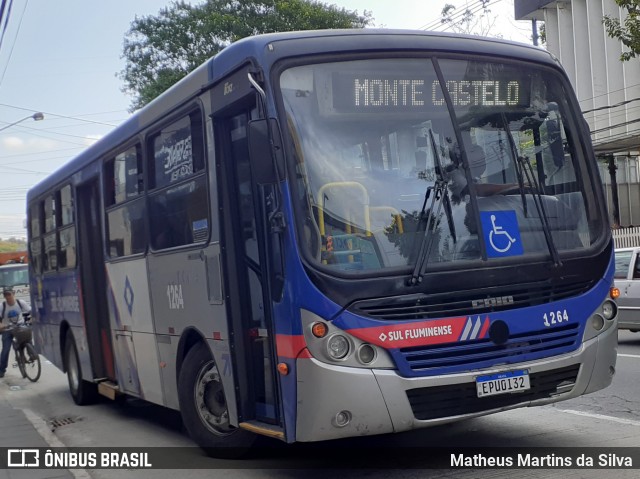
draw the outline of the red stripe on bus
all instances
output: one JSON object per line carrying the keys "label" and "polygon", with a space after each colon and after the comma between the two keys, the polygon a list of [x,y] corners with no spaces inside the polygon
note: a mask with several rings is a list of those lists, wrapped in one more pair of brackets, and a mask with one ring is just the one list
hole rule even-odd
{"label": "red stripe on bus", "polygon": [[486,316],[483,324],[482,328],[478,337],[479,339],[484,338],[490,325],[490,321],[488,316]]}
{"label": "red stripe on bus", "polygon": [[276,342],[277,354],[279,357],[290,358],[297,358],[306,348],[306,343],[303,335],[294,335],[276,334]]}

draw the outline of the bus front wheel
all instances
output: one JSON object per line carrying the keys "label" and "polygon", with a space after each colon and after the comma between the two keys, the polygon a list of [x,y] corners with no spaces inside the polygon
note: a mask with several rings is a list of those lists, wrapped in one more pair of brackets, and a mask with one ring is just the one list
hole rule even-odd
{"label": "bus front wheel", "polygon": [[81,367],[76,345],[71,330],[66,333],[65,350],[65,355],[64,355],[68,381],[70,393],[75,403],[79,405],[87,405],[95,402],[98,396],[96,384],[83,380]]}
{"label": "bus front wheel", "polygon": [[247,453],[256,439],[255,434],[234,427],[230,424],[226,398],[221,378],[217,367],[206,345],[198,342],[188,353],[182,366],[178,381],[178,388],[180,408],[184,424],[192,439],[210,455],[216,457],[239,457]]}

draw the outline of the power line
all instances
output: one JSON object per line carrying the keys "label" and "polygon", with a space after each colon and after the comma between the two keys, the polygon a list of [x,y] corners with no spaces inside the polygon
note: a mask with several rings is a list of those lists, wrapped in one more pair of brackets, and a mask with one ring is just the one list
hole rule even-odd
{"label": "power line", "polygon": [[[44,152],[32,153],[23,153],[10,155],[0,156],[0,160],[17,157],[26,156],[32,156],[37,155],[43,153],[52,153],[71,150],[76,150],[80,148],[81,147],[71,147],[67,148],[52,150],[48,150]],[[32,161],[36,161],[38,160],[34,160]]]}
{"label": "power line", "polygon": [[422,29],[431,30],[436,30],[439,26],[444,26],[444,29],[439,31],[445,31],[451,28],[462,20],[467,14],[474,15],[477,13],[495,5],[496,5],[503,0],[495,0],[494,2],[486,5],[486,6],[480,3],[475,7],[470,7],[466,6],[465,10],[461,10],[450,17],[449,21],[442,21],[442,18],[436,22],[432,22],[428,27]]}
{"label": "power line", "polygon": [[[116,124],[108,123],[99,121],[86,119],[76,116],[63,115],[55,113],[39,110],[46,115],[56,117],[76,120],[94,124],[98,124],[113,127],[119,126]],[[0,106],[26,111],[34,111],[34,109],[24,108],[2,103],[0,103]],[[110,112],[104,112],[107,113],[126,111],[127,110],[117,110]],[[101,114],[103,113],[93,113],[85,115],[94,115]]]}
{"label": "power line", "polygon": [[[419,29],[424,30],[432,30],[443,24],[442,16],[437,20],[431,21],[419,28]],[[467,9],[463,10],[459,10],[450,17],[454,21],[459,19],[463,17]],[[442,15],[442,12],[439,13]],[[457,8],[459,7],[454,7]]]}
{"label": "power line", "polygon": [[[20,30],[24,16],[29,0],[25,0],[25,4],[22,11],[16,32],[9,54],[7,61],[3,70],[2,75],[0,78],[0,86],[4,78],[13,53],[14,48],[17,42],[17,40]],[[4,30],[3,35],[4,37]],[[0,41],[1,44],[1,38]]]}
{"label": "power line", "polygon": [[637,84],[629,85],[622,88],[606,92],[596,96],[580,100],[579,99],[579,103],[580,103],[604,96],[609,95],[616,92],[622,91],[639,86],[640,86],[640,83]]}
{"label": "power line", "polygon": [[606,127],[591,131],[589,132],[592,134],[613,129],[631,124],[635,123],[640,122],[640,118],[633,120]]}
{"label": "power line", "polygon": [[625,105],[626,104],[640,100],[640,96],[632,99],[623,101],[615,104],[613,105],[609,105],[588,110],[582,111],[583,114],[602,110],[609,109]]}

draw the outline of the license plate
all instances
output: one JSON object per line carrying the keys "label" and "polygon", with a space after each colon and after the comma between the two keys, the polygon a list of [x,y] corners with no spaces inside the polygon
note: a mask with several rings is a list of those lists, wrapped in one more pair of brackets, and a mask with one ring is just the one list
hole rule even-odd
{"label": "license plate", "polygon": [[477,394],[478,397],[483,397],[502,394],[522,392],[530,389],[530,381],[528,371],[524,370],[518,370],[478,377],[476,378]]}

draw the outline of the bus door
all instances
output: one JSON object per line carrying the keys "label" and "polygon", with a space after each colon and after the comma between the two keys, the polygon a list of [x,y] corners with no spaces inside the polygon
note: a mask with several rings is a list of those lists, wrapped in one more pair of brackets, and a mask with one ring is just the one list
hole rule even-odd
{"label": "bus door", "polygon": [[252,181],[247,133],[248,123],[257,113],[254,102],[242,102],[244,107],[224,110],[224,116],[218,117],[214,114],[214,123],[216,131],[219,187],[222,192],[224,231],[224,246],[226,253],[224,260],[230,327],[233,332],[234,376],[238,389],[239,422],[258,421],[277,426],[281,425],[280,405],[276,370],[275,339],[270,288],[268,258],[269,253],[266,227],[266,199],[271,193],[263,186],[257,187]]}
{"label": "bus door", "polygon": [[103,238],[100,210],[100,195],[99,180],[95,179],[83,184],[77,188],[78,219],[78,245],[80,281],[83,312],[87,337],[94,378],[104,378],[115,379],[108,307]]}

